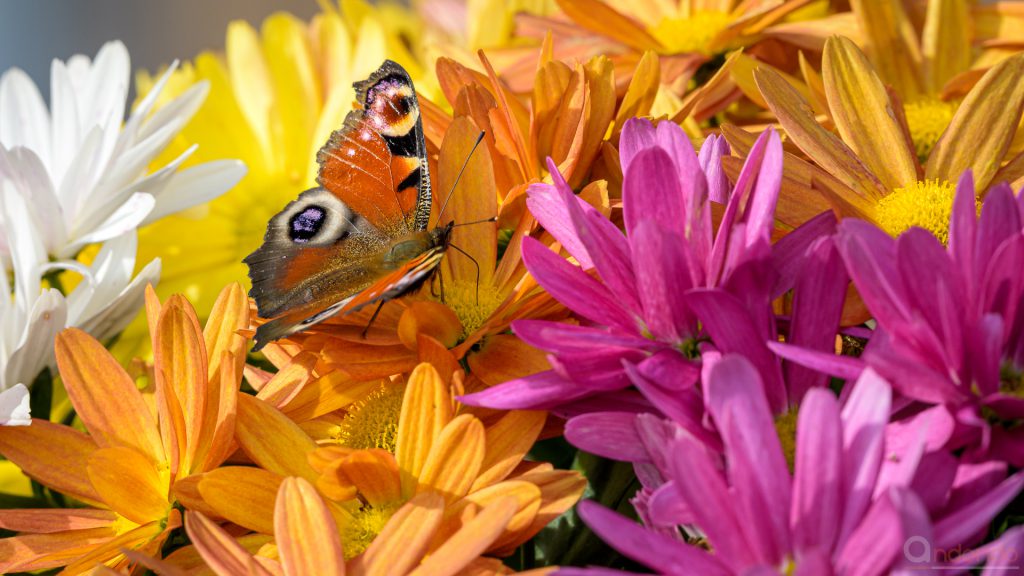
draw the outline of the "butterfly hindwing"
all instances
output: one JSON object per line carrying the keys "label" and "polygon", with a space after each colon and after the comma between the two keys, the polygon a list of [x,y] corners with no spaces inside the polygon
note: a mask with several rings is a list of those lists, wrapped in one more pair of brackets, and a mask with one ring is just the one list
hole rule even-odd
{"label": "butterfly hindwing", "polygon": [[412,290],[433,273],[444,251],[446,235],[426,231],[431,207],[431,182],[418,104],[410,77],[398,64],[387,60],[372,76],[354,85],[361,108],[349,112],[341,129],[334,132],[318,154],[320,186],[306,191],[270,220],[263,245],[245,259],[253,285],[251,292],[261,317],[271,320],[257,329],[256,347],[298,331],[338,313],[347,313],[372,302],[390,299]]}

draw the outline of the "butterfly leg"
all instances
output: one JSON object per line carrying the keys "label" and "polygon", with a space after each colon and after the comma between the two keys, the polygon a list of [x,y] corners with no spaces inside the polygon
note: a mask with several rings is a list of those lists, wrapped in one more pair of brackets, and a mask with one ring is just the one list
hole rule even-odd
{"label": "butterfly leg", "polygon": [[383,299],[377,306],[368,323],[362,332],[362,338],[365,340],[367,337],[368,331],[374,322],[378,315],[385,302]]}
{"label": "butterfly leg", "polygon": [[467,257],[474,265],[476,269],[476,300],[479,305],[479,296],[480,274],[481,273],[479,264],[475,258],[474,258],[468,253],[454,244],[449,243],[449,246]]}
{"label": "butterfly leg", "polygon": [[445,304],[444,289],[443,277],[442,273],[441,268],[438,268],[437,276],[439,285],[439,289],[440,293],[439,295],[439,299],[442,304]]}

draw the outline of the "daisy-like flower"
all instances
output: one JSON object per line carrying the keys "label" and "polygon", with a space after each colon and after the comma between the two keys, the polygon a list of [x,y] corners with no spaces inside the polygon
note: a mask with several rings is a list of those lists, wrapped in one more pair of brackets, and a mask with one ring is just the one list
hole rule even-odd
{"label": "daisy-like flower", "polygon": [[[708,137],[698,156],[678,125],[663,121],[656,129],[648,122],[635,119],[626,125],[622,138],[624,236],[614,224],[576,196],[555,171],[555,186],[539,185],[530,188],[529,209],[580,265],[565,260],[535,239],[523,240],[523,261],[537,282],[578,316],[580,325],[535,321],[516,321],[512,329],[526,342],[551,353],[552,369],[464,397],[466,403],[494,408],[558,409],[563,414],[608,410],[645,410],[664,411],[692,424],[694,434],[702,428],[696,385],[701,369],[699,358],[709,338],[718,352],[744,352],[760,369],[774,410],[784,411],[789,402],[779,364],[764,342],[777,338],[770,302],[794,285],[794,270],[775,267],[770,241],[782,170],[782,148],[777,134],[764,133],[754,146],[733,188],[722,173],[721,158],[728,148],[720,138]],[[840,291],[845,283],[841,270],[809,295],[810,317],[825,319],[803,336],[830,350],[838,319],[837,302],[827,287],[838,279]],[[817,235],[830,231],[831,215],[825,215],[791,238],[787,253],[796,259]],[[712,211],[726,203],[716,234],[712,227]],[[636,385],[644,398],[627,389]],[[792,394],[795,403],[802,391]],[[594,270],[600,282],[587,272]]]}
{"label": "daisy-like flower", "polygon": [[174,506],[188,477],[217,467],[234,449],[235,398],[240,383],[247,341],[236,332],[248,326],[248,305],[240,285],[225,287],[202,331],[193,309],[178,295],[161,306],[151,291],[146,312],[152,327],[155,362],[145,394],[98,340],[77,329],[67,329],[56,338],[57,363],[69,397],[86,432],[37,418],[28,427],[0,427],[0,453],[45,487],[87,505],[79,508],[0,510],[0,527],[21,534],[0,540],[0,572],[32,571],[64,566],[67,574],[87,573],[100,564],[117,567],[128,563],[121,550],[134,548],[156,556],[169,533],[180,525],[180,516]]}
{"label": "daisy-like flower", "polygon": [[350,559],[372,549],[377,538],[395,529],[390,523],[416,495],[431,491],[441,495],[444,511],[427,551],[436,551],[480,509],[509,496],[517,502],[512,520],[501,520],[500,534],[481,551],[491,555],[506,555],[575,503],[586,484],[578,473],[553,469],[549,464],[522,462],[543,426],[543,413],[509,412],[487,426],[469,412],[460,413],[436,370],[429,364],[417,366],[405,386],[397,427],[381,427],[380,433],[393,439],[374,441],[383,448],[329,446],[320,448],[289,418],[265,402],[240,394],[236,436],[242,449],[260,468],[227,466],[203,475],[196,487],[201,499],[193,508],[217,516],[260,534],[274,534],[274,499],[279,486],[287,476],[298,476],[312,483],[326,499],[340,533],[345,556]]}
{"label": "daisy-like flower", "polygon": [[554,56],[567,61],[605,53],[614,60],[617,73],[627,80],[646,50],[656,53],[662,61],[665,72],[661,81],[681,96],[700,67],[717,56],[734,49],[754,46],[761,40],[765,31],[807,5],[805,0],[792,0],[741,2],[730,0],[713,1],[687,0],[625,4],[594,0],[557,0],[559,10],[552,15],[520,14],[517,18],[517,34],[541,40],[552,33]]}
{"label": "daisy-like flower", "polygon": [[[130,71],[129,54],[121,42],[105,43],[93,62],[79,54],[66,62],[54,60],[51,72],[51,105],[48,111],[35,85],[21,69],[9,69],[0,79],[0,182],[7,182],[29,204],[29,218],[51,259],[71,260],[87,245],[107,241],[165,216],[219,196],[242,177],[246,168],[238,161],[224,160],[178,169],[196,149],[193,145],[153,172],[147,169],[182,129],[205,99],[207,84],[197,84],[154,113],[154,105],[169,77],[166,73],[123,123]],[[0,221],[0,228],[13,225]]]}
{"label": "daisy-like flower", "polygon": [[[478,557],[502,532],[517,510],[517,501],[509,495],[488,503],[439,547],[432,546],[431,541],[443,523],[445,511],[443,496],[434,492],[422,492],[398,509],[373,543],[358,556],[344,554],[344,544],[330,509],[311,483],[301,478],[289,477],[282,481],[277,493],[274,512],[275,550],[266,556],[250,552],[219,525],[201,513],[187,512],[185,519],[185,527],[200,556],[218,574],[233,576],[284,574],[321,574],[326,575],[375,574],[448,575],[467,569],[493,569],[494,565],[479,561]],[[160,575],[175,576],[181,572],[170,565],[146,559],[142,561]]]}
{"label": "daisy-like flower", "polygon": [[[827,387],[808,391],[797,418],[794,465],[791,473],[762,386],[752,385],[760,378],[756,369],[743,357],[727,355],[711,366],[706,381],[709,414],[722,435],[724,450],[719,456],[694,437],[681,431],[653,449],[659,453],[669,481],[651,497],[650,510],[659,529],[645,527],[591,502],[581,503],[579,513],[601,538],[625,555],[661,574],[729,575],[734,574],[889,574],[896,570],[929,569],[946,561],[935,557],[940,551],[971,544],[970,537],[985,529],[996,513],[1019,493],[1024,484],[1024,476],[1016,474],[940,518],[931,517],[927,506],[928,490],[919,493],[911,483],[921,456],[903,458],[903,475],[881,473],[888,454],[885,432],[891,408],[890,385],[869,369],[856,382],[842,407]],[[1002,548],[993,547],[962,564],[965,568],[988,558],[993,565],[1021,545],[1017,531],[1008,534]],[[681,540],[675,526],[686,524],[692,537]],[[565,574],[587,573],[569,569]],[[913,547],[927,545],[927,552]]]}
{"label": "daisy-like flower", "polygon": [[1013,56],[992,67],[968,93],[921,167],[909,136],[906,118],[898,101],[894,101],[866,57],[854,43],[844,37],[832,37],[825,45],[822,79],[828,107],[839,136],[819,125],[808,102],[779,74],[767,68],[754,72],[758,87],[790,138],[821,171],[793,157],[787,171],[796,187],[815,188],[840,216],[854,216],[877,224],[893,236],[913,226],[925,227],[945,243],[955,181],[965,169],[973,169],[978,197],[982,197],[993,182],[1016,179],[1019,160],[1002,167],[1024,109],[1024,55]]}
{"label": "daisy-like flower", "polygon": [[1024,287],[1020,273],[1024,268],[1024,200],[1015,197],[1006,183],[991,187],[977,219],[974,195],[975,185],[970,171],[959,180],[947,249],[925,230],[913,228],[894,239],[868,223],[853,219],[841,222],[836,242],[854,282],[878,327],[861,359],[891,381],[895,389],[908,398],[929,405],[937,405],[957,426],[936,426],[930,431],[938,444],[948,443],[955,448],[967,448],[974,458],[1005,460],[1016,466],[1024,465],[1024,440],[1017,425],[1024,412],[1020,397],[1024,374]]}
{"label": "daisy-like flower", "polygon": [[[360,1],[345,3],[344,15],[329,2],[322,3],[324,11],[307,24],[284,12],[266,18],[258,31],[245,21],[233,21],[227,29],[224,54],[202,53],[173,76],[168,88],[172,91],[193,90],[196,83],[209,84],[209,98],[181,132],[187,139],[212,143],[193,154],[192,162],[229,154],[241,158],[251,169],[247,177],[229,193],[197,209],[161,221],[140,232],[140,257],[162,259],[164,268],[159,293],[185,293],[203,318],[222,285],[248,278],[242,259],[261,244],[268,220],[304,190],[316,184],[316,153],[352,106],[352,83],[368,76],[386,57],[397,61],[409,71],[419,92],[430,97],[435,92],[416,56],[407,49],[406,35],[419,27],[409,12],[394,5],[378,8]],[[143,75],[139,93],[149,93],[151,81]],[[136,343],[142,333],[142,323],[133,325]]]}

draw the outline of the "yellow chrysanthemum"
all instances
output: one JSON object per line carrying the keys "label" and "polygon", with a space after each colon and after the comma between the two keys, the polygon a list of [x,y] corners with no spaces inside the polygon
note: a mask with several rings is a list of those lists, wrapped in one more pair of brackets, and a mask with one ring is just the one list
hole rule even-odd
{"label": "yellow chrysanthemum", "polygon": [[[415,55],[421,27],[413,13],[393,3],[374,6],[360,0],[345,0],[339,10],[324,2],[323,11],[308,24],[282,12],[265,19],[259,32],[242,20],[228,25],[225,54],[203,53],[176,73],[164,93],[167,98],[203,79],[211,83],[207,101],[183,131],[178,147],[172,145],[167,153],[176,156],[187,141],[200,141],[205,144],[189,158],[189,164],[227,155],[241,159],[249,166],[249,174],[227,194],[206,205],[164,220],[140,232],[139,259],[142,263],[158,256],[164,262],[159,293],[183,293],[194,303],[201,317],[208,311],[219,286],[236,281],[249,282],[242,259],[260,245],[269,219],[303,190],[315,185],[316,153],[351,108],[353,82],[363,79],[388,57],[404,65],[413,78],[419,92],[430,98],[438,89]],[[137,353],[143,326],[141,320],[135,323],[121,345],[127,354]],[[140,94],[152,84],[145,73],[139,79]]]}

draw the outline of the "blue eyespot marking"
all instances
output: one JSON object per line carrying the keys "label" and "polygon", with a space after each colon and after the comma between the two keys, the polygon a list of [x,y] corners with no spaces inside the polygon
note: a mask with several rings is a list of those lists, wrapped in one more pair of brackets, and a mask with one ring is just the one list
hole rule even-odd
{"label": "blue eyespot marking", "polygon": [[312,205],[307,207],[292,217],[289,224],[289,235],[293,242],[300,243],[305,243],[312,239],[320,230],[326,220],[326,209],[316,205]]}

